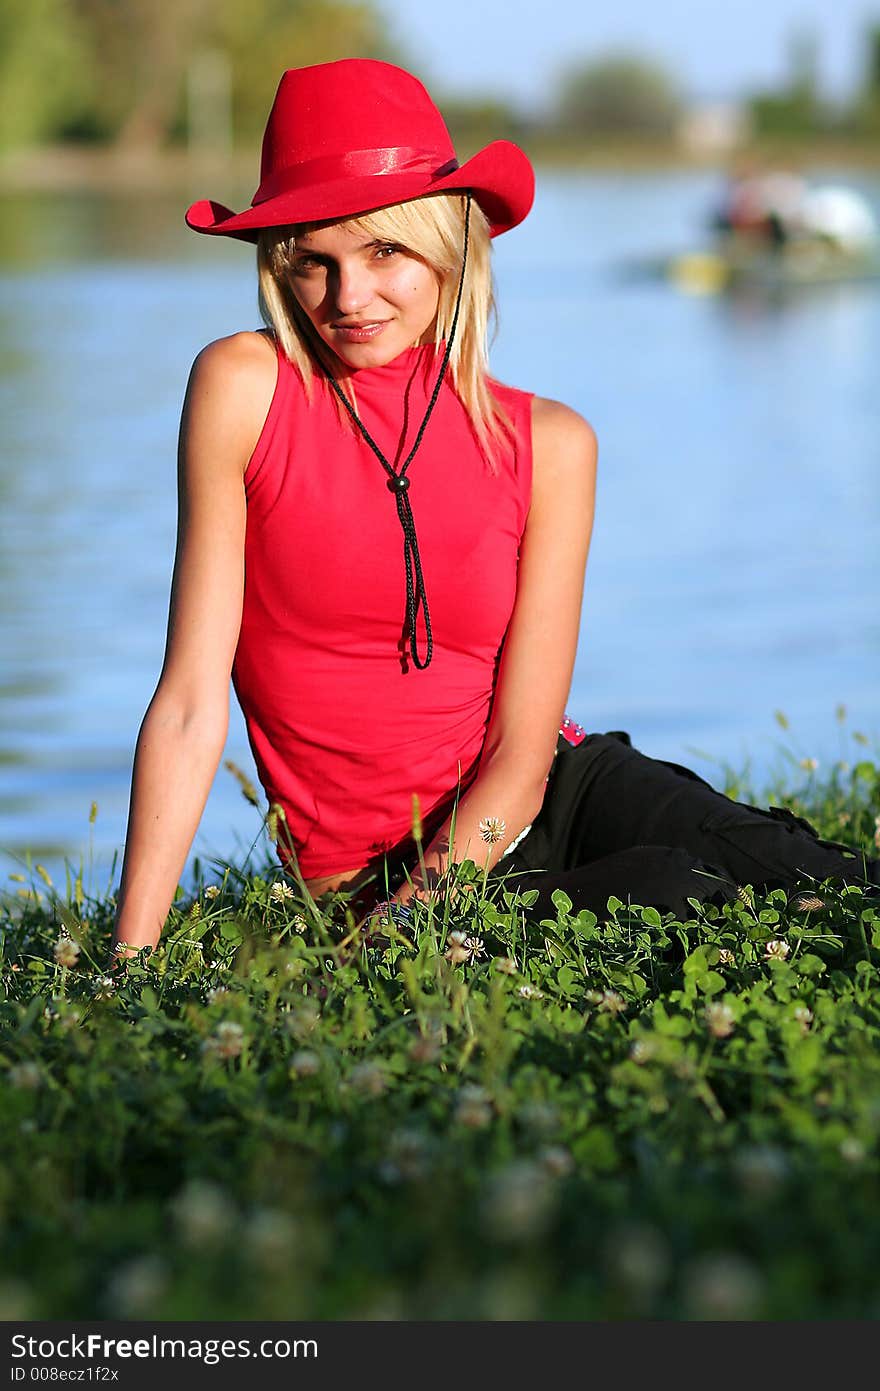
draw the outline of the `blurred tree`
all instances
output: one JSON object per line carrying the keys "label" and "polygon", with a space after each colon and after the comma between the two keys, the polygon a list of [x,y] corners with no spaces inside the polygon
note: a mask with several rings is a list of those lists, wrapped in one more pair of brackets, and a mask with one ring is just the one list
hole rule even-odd
{"label": "blurred tree", "polygon": [[236,135],[249,140],[261,133],[282,69],[329,60],[342,55],[396,57],[383,20],[369,0],[173,0],[165,5],[153,0],[0,0],[0,147],[8,148],[49,140],[113,140],[127,150],[155,150],[172,138],[186,138],[191,68],[207,52],[229,63],[232,114]]}
{"label": "blurred tree", "polygon": [[880,24],[875,23],[868,26],[864,33],[863,74],[860,89],[853,104],[852,121],[855,132],[875,139],[880,137]]}
{"label": "blurred tree", "polygon": [[179,102],[188,53],[212,11],[212,0],[174,0],[173,4],[157,5],[154,0],[69,0],[89,36],[95,79],[93,118],[95,133],[115,138],[122,147],[154,149],[163,143]]}
{"label": "blurred tree", "polygon": [[67,0],[0,0],[0,148],[6,149],[36,144],[55,137],[67,119],[84,119],[93,98],[89,38]]}
{"label": "blurred tree", "polygon": [[683,111],[683,103],[677,84],[664,68],[652,60],[624,52],[612,52],[570,71],[563,79],[558,107],[558,120],[573,133],[584,135],[629,135],[666,137],[673,135]]}
{"label": "blurred tree", "polygon": [[202,37],[210,47],[226,52],[231,63],[233,124],[237,136],[249,140],[261,136],[280,75],[284,69],[333,60],[340,57],[380,57],[394,62],[393,50],[384,21],[373,4],[347,0],[215,0],[211,9],[211,20]]}
{"label": "blurred tree", "polygon": [[802,27],[793,31],[789,39],[789,77],[782,91],[759,91],[748,97],[747,104],[755,136],[800,136],[816,134],[828,128],[834,120],[831,110],[822,101],[818,85],[819,51],[818,39],[811,30]]}
{"label": "blurred tree", "polygon": [[485,98],[470,99],[459,96],[444,97],[441,91],[438,100],[438,105],[450,131],[458,156],[462,160],[494,139],[505,138],[517,141],[522,140],[527,128],[527,124],[513,106],[501,99]]}

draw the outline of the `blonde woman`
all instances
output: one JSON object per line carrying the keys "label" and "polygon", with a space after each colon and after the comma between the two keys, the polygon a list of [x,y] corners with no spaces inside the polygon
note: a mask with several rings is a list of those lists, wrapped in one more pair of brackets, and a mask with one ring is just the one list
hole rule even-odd
{"label": "blonde woman", "polygon": [[857,860],[802,827],[727,801],[690,772],[640,755],[624,734],[588,734],[565,713],[576,651],[595,492],[597,441],[589,423],[567,406],[497,382],[487,374],[486,337],[492,309],[491,239],[521,223],[531,208],[535,178],[524,152],[498,140],[460,166],[441,115],[420,81],[397,67],[372,60],[345,60],[283,73],[264,134],[260,185],[249,208],[237,214],[212,201],[195,203],[186,216],[194,231],[256,242],[263,329],[212,342],[195,359],[186,395],[180,433],[178,537],[164,666],[138,736],[115,938],[119,956],[157,943],[224,747],[231,675],[263,789],[276,812],[280,863],[316,899],[341,889],[367,920],[378,908],[405,926],[410,896],[443,893],[450,865],[467,858],[540,894],[534,911],[546,911],[553,888],[563,886],[576,904],[602,911],[610,893],[685,911],[687,897],[730,896],[742,882],[785,882],[856,871]]}

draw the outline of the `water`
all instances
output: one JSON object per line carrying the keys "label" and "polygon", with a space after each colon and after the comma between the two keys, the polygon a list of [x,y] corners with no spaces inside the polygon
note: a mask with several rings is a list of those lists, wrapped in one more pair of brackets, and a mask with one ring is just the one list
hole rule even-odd
{"label": "water", "polygon": [[[625,728],[646,752],[687,763],[718,784],[725,764],[749,769],[759,785],[788,760],[814,756],[823,764],[859,754],[853,730],[879,740],[880,620],[876,598],[880,544],[880,284],[815,289],[786,302],[685,296],[664,283],[622,283],[614,268],[625,257],[688,249],[700,241],[703,212],[718,188],[713,174],[592,175],[543,175],[533,216],[495,246],[501,322],[492,369],[503,380],[565,401],[589,418],[601,443],[598,506],[569,711],[591,729]],[[181,226],[185,195],[157,200],[68,195],[0,199],[0,390],[5,424],[0,469],[5,541],[0,560],[0,872],[17,872],[27,849],[63,881],[63,861],[86,862],[94,888],[119,878],[135,736],[161,670],[176,522],[176,436],[189,367],[200,346],[218,336],[258,324],[252,250],[243,244],[199,238]],[[240,862],[256,839],[262,850],[261,821],[221,762],[183,877],[217,857]],[[225,755],[256,779],[240,713],[233,694]],[[880,181],[832,171],[815,176],[858,185],[880,209]],[[791,723],[785,734],[773,718],[779,709]]]}

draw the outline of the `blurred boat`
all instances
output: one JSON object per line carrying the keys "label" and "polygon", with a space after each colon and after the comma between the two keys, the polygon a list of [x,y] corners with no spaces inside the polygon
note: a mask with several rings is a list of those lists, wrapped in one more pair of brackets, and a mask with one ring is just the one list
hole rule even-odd
{"label": "blurred boat", "polygon": [[880,241],[876,246],[847,251],[819,243],[802,242],[791,246],[784,251],[771,251],[710,249],[664,256],[631,263],[626,270],[629,277],[665,280],[683,292],[695,295],[709,295],[747,289],[777,292],[825,284],[879,280],[880,276]]}
{"label": "blurred boat", "polygon": [[622,270],[629,277],[665,280],[687,294],[708,295],[747,290],[778,293],[810,286],[880,280],[880,229],[870,206],[859,192],[846,186],[822,185],[810,189],[791,175],[777,174],[739,181],[710,220],[716,232],[715,244],[706,248],[629,262]]}

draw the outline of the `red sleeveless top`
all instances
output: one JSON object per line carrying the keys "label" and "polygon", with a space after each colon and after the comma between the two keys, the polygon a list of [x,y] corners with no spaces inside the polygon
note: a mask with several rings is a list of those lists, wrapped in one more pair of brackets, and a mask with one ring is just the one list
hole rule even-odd
{"label": "red sleeveless top", "polygon": [[[492,382],[492,389],[511,419],[516,441],[498,447],[493,474],[447,374],[418,451],[407,472],[434,640],[432,661],[424,671],[413,666],[406,631],[404,538],[385,471],[358,432],[342,420],[332,391],[316,376],[309,402],[301,377],[278,346],[278,380],[266,421],[245,473],[247,508],[243,615],[232,675],[258,773],[269,802],[282,805],[301,873],[308,879],[361,869],[388,850],[403,855],[411,851],[412,794],[419,794],[426,844],[475,776],[488,724],[498,658],[515,599],[519,547],[531,498],[531,394]],[[353,372],[357,414],[396,470],[412,447],[437,377],[440,359],[429,346],[408,349],[387,366]],[[418,653],[425,654],[424,616],[418,611]],[[281,863],[290,856],[279,842]]]}

